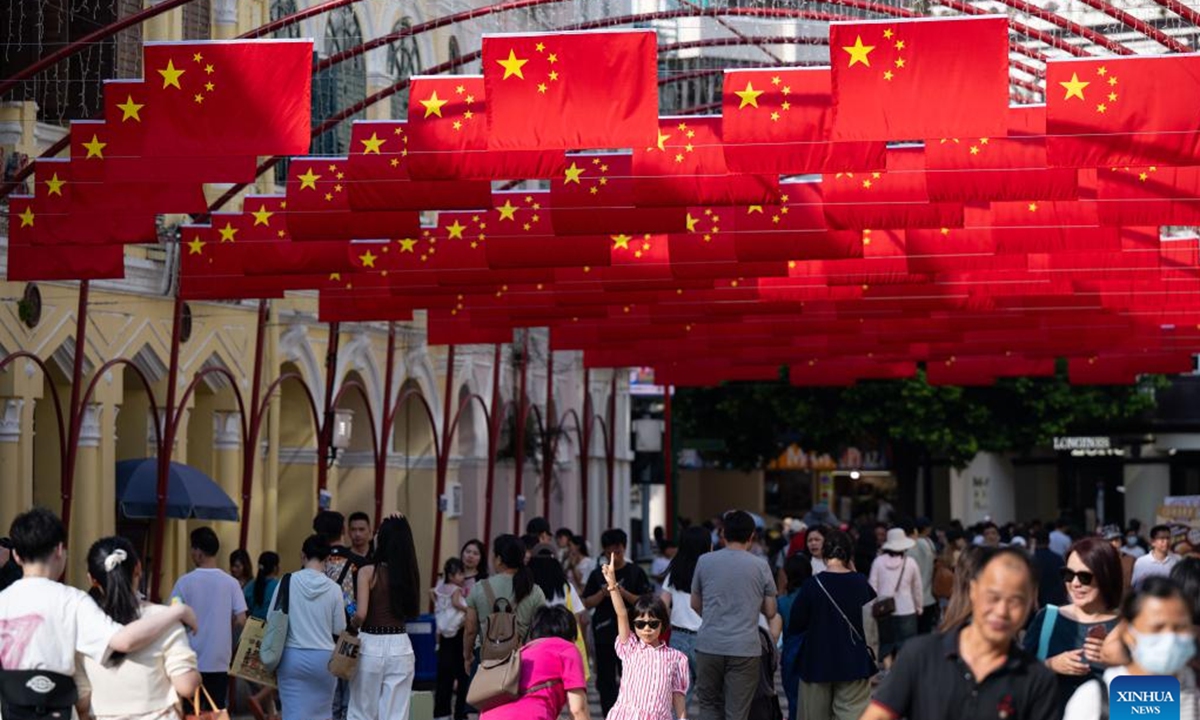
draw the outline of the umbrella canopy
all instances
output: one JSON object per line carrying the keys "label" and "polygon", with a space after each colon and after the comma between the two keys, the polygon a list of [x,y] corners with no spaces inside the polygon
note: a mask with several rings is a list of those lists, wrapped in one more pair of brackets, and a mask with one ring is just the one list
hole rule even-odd
{"label": "umbrella canopy", "polygon": [[[200,470],[184,464],[170,462],[166,512],[167,518],[237,521],[239,517],[237,505],[213,480]],[[120,461],[116,463],[117,503],[126,518],[155,518],[157,513],[157,481],[158,461],[155,457]]]}

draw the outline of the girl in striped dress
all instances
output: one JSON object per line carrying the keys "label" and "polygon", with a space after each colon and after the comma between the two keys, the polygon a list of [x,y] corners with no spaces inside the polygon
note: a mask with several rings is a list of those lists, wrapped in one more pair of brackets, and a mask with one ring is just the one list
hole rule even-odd
{"label": "girl in striped dress", "polygon": [[630,627],[629,614],[617,583],[614,567],[610,561],[602,570],[618,622],[617,655],[624,665],[618,699],[606,720],[684,720],[686,716],[686,694],[689,683],[689,673],[686,655],[668,646],[660,635],[669,621],[669,612],[660,598],[653,594],[641,595],[634,606],[633,633]]}

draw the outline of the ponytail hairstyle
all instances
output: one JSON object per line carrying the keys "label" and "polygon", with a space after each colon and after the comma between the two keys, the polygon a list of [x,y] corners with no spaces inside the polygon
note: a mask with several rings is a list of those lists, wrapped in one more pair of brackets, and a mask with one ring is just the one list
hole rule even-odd
{"label": "ponytail hairstyle", "polygon": [[141,614],[141,603],[133,583],[134,570],[139,564],[138,556],[132,544],[126,538],[113,536],[103,538],[93,543],[87,555],[88,574],[95,584],[97,595],[93,595],[104,612],[117,623],[128,624],[138,619]]}
{"label": "ponytail hairstyle", "polygon": [[512,579],[512,584],[514,596],[514,603],[519,603],[531,594],[535,584],[533,574],[525,562],[526,547],[523,541],[515,535],[503,534],[496,537],[493,543],[493,553],[507,569],[516,571]]}
{"label": "ponytail hairstyle", "polygon": [[266,600],[266,587],[269,581],[269,577],[278,572],[280,561],[279,555],[272,551],[265,551],[259,554],[258,563],[258,572],[253,581],[254,587],[252,595],[254,607],[261,607]]}

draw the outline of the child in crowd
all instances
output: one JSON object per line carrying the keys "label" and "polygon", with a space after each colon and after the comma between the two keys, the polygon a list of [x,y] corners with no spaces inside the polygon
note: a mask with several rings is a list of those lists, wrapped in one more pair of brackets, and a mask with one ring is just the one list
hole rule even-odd
{"label": "child in crowd", "polygon": [[621,595],[613,563],[603,565],[602,572],[613,603],[618,624],[616,652],[623,664],[620,692],[616,703],[606,720],[669,720],[686,717],[686,694],[690,680],[687,657],[681,652],[668,646],[662,639],[662,631],[669,622],[670,614],[662,600],[654,594],[642,595],[635,604],[633,625],[635,632],[631,633],[629,615]]}
{"label": "child in crowd", "polygon": [[[462,720],[466,717],[465,697],[468,680],[462,661],[463,653],[463,628],[467,607],[465,600],[466,569],[464,563],[458,558],[451,557],[445,562],[441,581],[433,591],[437,629],[439,635],[437,683],[435,697],[435,718],[451,717],[451,701],[453,696],[457,695],[454,719]],[[456,680],[459,686],[458,692],[454,693]]]}

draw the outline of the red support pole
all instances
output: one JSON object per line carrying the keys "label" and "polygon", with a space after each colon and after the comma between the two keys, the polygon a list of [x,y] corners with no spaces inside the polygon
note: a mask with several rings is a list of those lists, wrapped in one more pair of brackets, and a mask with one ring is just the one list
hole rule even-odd
{"label": "red support pole", "polygon": [[153,571],[151,589],[152,600],[160,600],[160,586],[164,565],[163,550],[165,534],[167,497],[171,457],[178,427],[177,414],[181,417],[183,413],[177,413],[175,408],[179,371],[179,357],[181,341],[181,321],[184,301],[177,296],[174,302],[172,330],[167,381],[167,392],[163,423],[165,427],[158,453],[157,474],[157,502],[153,549]]}
{"label": "red support pole", "polygon": [[485,492],[485,513],[483,542],[488,545],[491,539],[496,462],[499,431],[504,418],[503,408],[501,406],[500,380],[501,356],[502,345],[496,343],[494,350],[492,377],[491,412],[488,430],[488,450]]}
{"label": "red support pole", "polygon": [[386,477],[388,450],[395,417],[395,408],[392,402],[392,388],[394,380],[395,348],[395,322],[388,322],[388,344],[386,354],[386,364],[383,397],[383,416],[375,462],[374,503],[374,526],[378,528],[383,519],[383,496]]}
{"label": "red support pole", "polygon": [[617,371],[614,367],[611,381],[607,412],[608,416],[608,426],[606,454],[607,494],[608,506],[607,521],[607,527],[612,528],[614,524],[615,495],[615,447],[616,429],[615,425],[616,407]]}
{"label": "red support pole", "polygon": [[451,406],[454,393],[454,379],[455,345],[451,344],[448,348],[443,409],[443,422],[440,443],[436,443],[436,520],[433,555],[432,576],[436,578],[441,560],[441,548],[445,515],[443,504],[443,496],[445,492],[451,443],[452,439],[450,430],[451,418]]}
{"label": "red support pole", "polygon": [[590,368],[585,367],[583,381],[584,394],[583,401],[583,424],[580,430],[580,473],[581,495],[581,536],[587,538],[589,510],[589,480],[590,448],[592,437],[593,420],[591,396],[590,391]]}
{"label": "red support pole", "polygon": [[521,508],[520,501],[523,491],[523,470],[525,459],[524,447],[525,437],[525,424],[528,410],[527,393],[527,374],[529,362],[528,354],[529,350],[528,330],[523,332],[523,347],[520,360],[521,364],[520,370],[518,395],[516,409],[516,426],[514,430],[515,455],[514,480],[515,486],[513,522],[514,534],[520,534],[520,526]]}
{"label": "red support pole", "polygon": [[677,514],[674,507],[675,493],[674,486],[672,452],[672,386],[668,385],[664,387],[664,429],[663,446],[666,520],[664,524],[665,538],[669,540],[674,538],[675,519]]}
{"label": "red support pole", "polygon": [[68,410],[69,432],[64,461],[61,470],[61,490],[62,498],[61,519],[68,533],[72,514],[74,479],[80,431],[84,414],[82,408],[78,407],[83,383],[83,370],[86,353],[86,337],[88,302],[90,291],[90,284],[87,279],[80,282],[77,304],[76,330],[71,385],[71,391]]}
{"label": "red support pole", "polygon": [[542,507],[545,519],[550,520],[551,487],[557,443],[552,440],[556,429],[555,425],[556,421],[553,396],[553,375],[554,371],[553,356],[553,351],[550,347],[548,336],[547,349],[547,378],[546,385],[547,389],[542,444],[543,463],[542,496]]}
{"label": "red support pole", "polygon": [[318,470],[318,492],[327,490],[329,464],[327,456],[332,442],[333,424],[333,399],[336,382],[337,359],[340,335],[340,323],[332,321],[329,325],[329,337],[327,345],[325,391],[323,402],[323,418],[318,438],[317,456]]}
{"label": "red support pole", "polygon": [[263,360],[266,330],[269,318],[268,300],[260,299],[258,310],[258,324],[256,334],[256,347],[251,382],[251,396],[249,425],[243,451],[242,501],[239,548],[246,548],[248,543],[249,522],[255,461],[257,456],[256,448],[258,435],[263,414],[259,412]]}

